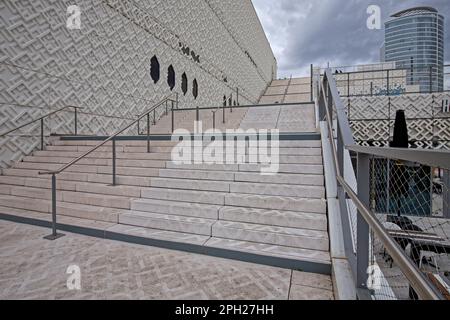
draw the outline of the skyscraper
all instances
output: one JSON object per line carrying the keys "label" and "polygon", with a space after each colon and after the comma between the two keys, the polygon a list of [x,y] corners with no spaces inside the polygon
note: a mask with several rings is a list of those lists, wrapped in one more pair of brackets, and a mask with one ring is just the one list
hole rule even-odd
{"label": "skyscraper", "polygon": [[385,23],[385,40],[384,61],[389,62],[395,62],[397,68],[403,68],[407,69],[407,85],[420,85],[420,92],[439,91],[443,91],[444,37],[444,17],[439,14],[437,10],[431,7],[415,7],[398,12],[392,15],[392,19]]}

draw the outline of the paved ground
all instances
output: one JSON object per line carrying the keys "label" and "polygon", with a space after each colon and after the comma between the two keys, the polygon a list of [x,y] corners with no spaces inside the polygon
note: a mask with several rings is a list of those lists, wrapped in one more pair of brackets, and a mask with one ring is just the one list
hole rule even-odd
{"label": "paved ground", "polygon": [[[73,234],[69,234],[55,241],[43,240],[43,236],[49,233],[49,229],[3,221],[0,220],[0,299],[289,299],[332,299],[333,295],[330,277],[206,256],[94,238]],[[69,290],[66,283],[69,276],[66,272],[69,265],[79,265],[81,273],[81,290]]]}

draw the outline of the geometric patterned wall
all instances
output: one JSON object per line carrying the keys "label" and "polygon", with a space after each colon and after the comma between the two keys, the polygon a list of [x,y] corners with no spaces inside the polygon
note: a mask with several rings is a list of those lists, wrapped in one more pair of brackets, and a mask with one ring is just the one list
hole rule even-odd
{"label": "geometric patterned wall", "polygon": [[396,111],[400,109],[405,110],[405,114],[408,128],[409,140],[416,140],[417,147],[429,148],[450,149],[450,113],[446,113],[442,112],[442,106],[443,100],[450,101],[450,93],[435,93],[433,94],[406,94],[395,96],[373,96],[342,98],[345,106],[346,106],[354,136],[358,143],[368,146],[368,140],[372,140],[374,145],[379,146],[385,146],[392,137]]}
{"label": "geometric patterned wall", "polygon": [[[67,105],[82,106],[85,114],[79,115],[79,132],[83,134],[109,134],[161,99],[171,94],[167,81],[167,68],[172,64],[176,74],[176,82],[174,90],[181,94],[179,108],[217,106],[222,104],[223,97],[233,95],[233,101],[238,86],[240,103],[256,103],[276,74],[276,62],[269,44],[250,0],[79,0],[75,2],[81,8],[81,30],[66,29],[67,7],[75,3],[71,0],[1,0],[0,8],[0,133]],[[0,167],[5,167],[29,153],[38,145],[39,125],[25,128],[15,136],[0,138]],[[46,137],[51,133],[67,134],[73,131],[73,112],[65,112],[55,116],[45,124]],[[160,64],[160,80],[155,84],[150,76],[150,60],[156,54]],[[188,77],[188,91],[184,96],[181,89],[181,76],[184,72]],[[198,96],[195,100],[192,93],[192,82],[195,77],[198,83]]]}

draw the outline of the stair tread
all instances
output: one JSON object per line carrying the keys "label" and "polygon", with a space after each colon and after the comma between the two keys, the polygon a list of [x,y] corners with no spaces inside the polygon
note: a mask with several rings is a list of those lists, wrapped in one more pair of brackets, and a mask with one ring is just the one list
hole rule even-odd
{"label": "stair tread", "polygon": [[121,224],[117,224],[107,229],[107,232],[111,232],[152,239],[178,242],[181,243],[186,243],[199,245],[203,245],[211,236],[193,234],[181,232],[172,231],[140,227]]}
{"label": "stair tread", "polygon": [[[140,188],[135,186],[121,185],[112,186],[99,182],[94,182],[74,181],[62,179],[57,179],[57,191],[68,191],[87,192],[95,194],[99,194],[134,197],[140,197]],[[27,187],[45,189],[51,189],[51,178],[44,175],[39,176],[21,177],[11,176],[5,175],[7,176],[0,176],[0,185],[5,185]]]}
{"label": "stair tread", "polygon": [[247,241],[226,239],[217,237],[211,237],[205,244],[205,246],[233,250],[246,253],[247,252],[269,256],[285,258],[329,264],[331,264],[330,256],[328,252],[325,251],[313,250],[284,246],[269,244],[259,243]]}
{"label": "stair tread", "polygon": [[274,233],[287,235],[292,236],[306,236],[316,238],[321,238],[328,239],[328,235],[326,231],[314,230],[305,229],[299,228],[285,227],[268,225],[251,223],[246,223],[240,222],[219,220],[214,224],[213,228],[228,228],[239,229],[249,231],[254,231],[268,233]]}
{"label": "stair tread", "polygon": [[[86,219],[63,215],[57,215],[57,224],[67,224],[76,226],[94,228],[103,230],[117,224],[116,223],[96,220],[90,219]],[[17,208],[8,207],[4,206],[0,206],[0,213],[9,215],[13,215],[25,218],[35,219],[45,221],[52,221],[52,215],[48,213],[44,213],[36,211]]]}
{"label": "stair tread", "polygon": [[[95,193],[87,191],[81,191],[61,190],[57,190],[58,193],[67,194],[71,194],[88,195],[93,197],[104,198],[108,198],[112,199],[115,198],[126,199],[130,199],[130,197],[121,195],[117,195],[105,194]],[[26,186],[11,185],[10,187],[11,189],[16,191],[21,190],[28,190],[34,192],[32,191],[39,193],[39,192],[43,193],[48,194],[50,195],[51,189],[45,189],[40,187]],[[101,187],[106,188],[114,188],[118,187],[118,189],[123,188],[127,188],[127,186],[118,186],[114,187],[105,185],[100,185]],[[21,196],[23,195],[15,195],[17,196]],[[90,185],[88,184],[82,184],[85,185]],[[27,197],[30,198],[34,198],[32,197]],[[14,195],[16,194],[12,194],[10,195]]]}
{"label": "stair tread", "polygon": [[146,211],[129,210],[128,212],[121,213],[121,217],[126,216],[138,216],[146,218],[156,219],[160,219],[176,221],[196,223],[204,224],[208,224],[212,225],[213,223],[217,221],[218,220],[212,219],[202,218],[185,216],[179,215],[159,213]]}
{"label": "stair tread", "polygon": [[326,204],[325,199],[317,199],[294,197],[261,195],[243,194],[230,193],[225,195],[225,204],[231,206],[260,208],[265,209],[269,209],[307,212],[326,213]]}
{"label": "stair tread", "polygon": [[219,216],[220,220],[233,221],[238,222],[262,224],[300,228],[320,230],[327,230],[327,216],[322,214],[296,211],[278,210],[270,210],[254,208],[224,206],[219,209]]}
{"label": "stair tread", "polygon": [[[117,224],[119,214],[124,210],[120,209],[107,207],[61,201],[57,201],[57,212],[58,216],[66,216],[111,222],[116,222]],[[8,195],[0,195],[0,206],[4,207],[27,210],[46,213],[51,213],[51,200],[47,200],[39,199]]]}
{"label": "stair tread", "polygon": [[220,205],[216,205],[197,203],[188,203],[180,201],[167,200],[157,199],[144,198],[140,198],[138,199],[133,199],[133,202],[140,203],[150,203],[171,205],[179,205],[184,207],[187,206],[191,206],[197,208],[206,208],[214,210],[217,210],[222,207]]}

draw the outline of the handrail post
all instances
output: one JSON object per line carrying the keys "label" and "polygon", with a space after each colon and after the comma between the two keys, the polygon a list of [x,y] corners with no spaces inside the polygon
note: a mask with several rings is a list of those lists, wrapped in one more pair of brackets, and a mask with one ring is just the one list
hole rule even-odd
{"label": "handrail post", "polygon": [[348,71],[347,76],[347,97],[351,96],[350,95],[350,74]]}
{"label": "handrail post", "polygon": [[450,219],[450,170],[444,170],[442,179],[443,183],[443,217],[447,219]]}
{"label": "handrail post", "polygon": [[311,100],[309,101],[313,101],[313,64],[311,64],[310,67],[310,98]]}
{"label": "handrail post", "polygon": [[212,117],[213,123],[213,130],[215,130],[215,111],[212,111],[212,115],[213,119]]}
{"label": "handrail post", "polygon": [[116,140],[114,137],[112,140],[112,185],[115,186],[116,184]]}
{"label": "handrail post", "polygon": [[78,108],[76,107],[74,107],[74,134],[76,137],[78,134],[78,126],[77,128],[78,119],[77,112]]}
{"label": "handrail post", "polygon": [[172,105],[171,112],[171,131],[173,134],[174,130],[174,101],[171,101],[171,107]]}
{"label": "handrail post", "polygon": [[179,107],[179,95],[177,91],[176,93],[176,108],[178,111]]}
{"label": "handrail post", "polygon": [[65,235],[61,233],[57,233],[56,220],[56,212],[57,208],[56,203],[56,174],[54,173],[53,172],[51,180],[52,186],[52,234],[44,237],[44,239],[51,240],[55,240],[63,236]]}
{"label": "handrail post", "polygon": [[222,122],[224,125],[226,121],[225,118],[225,111],[226,107],[224,106],[222,107],[223,111],[222,109],[223,116],[223,120]]}
{"label": "handrail post", "polygon": [[429,92],[431,93],[433,92],[432,83],[432,67],[430,64],[429,69]]}
{"label": "handrail post", "polygon": [[390,87],[389,89],[390,85],[390,70],[387,70],[387,94],[389,97],[390,93]]}
{"label": "handrail post", "polygon": [[139,120],[140,116],[138,114],[137,125],[137,132],[139,136],[140,134],[140,118]]}
{"label": "handrail post", "polygon": [[150,153],[150,116],[148,112],[147,115],[147,153]]}
{"label": "handrail post", "polygon": [[[369,260],[369,228],[368,224],[365,220],[360,211],[358,211],[357,218],[357,240],[356,257],[357,261],[356,276],[356,289],[368,289],[367,285]],[[370,204],[370,199],[369,197],[370,193],[369,186],[370,188],[369,179],[370,175],[369,170],[369,155],[360,153],[358,153],[357,160],[357,194],[362,203],[368,208]]]}
{"label": "handrail post", "polygon": [[156,109],[153,109],[153,125],[156,125]]}
{"label": "handrail post", "polygon": [[196,121],[199,122],[199,107],[197,104],[196,109]]}
{"label": "handrail post", "polygon": [[166,100],[165,103],[165,114],[167,117],[168,113],[168,100]]}
{"label": "handrail post", "polygon": [[41,146],[41,150],[44,150],[44,118],[41,118],[40,123],[40,129],[41,131],[40,136]]}

